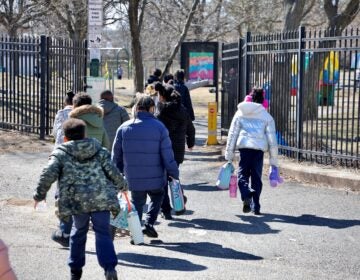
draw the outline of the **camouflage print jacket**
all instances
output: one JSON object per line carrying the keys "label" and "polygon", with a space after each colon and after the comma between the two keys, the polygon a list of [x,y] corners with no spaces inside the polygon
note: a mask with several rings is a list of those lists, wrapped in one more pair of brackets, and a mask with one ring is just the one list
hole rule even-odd
{"label": "camouflage print jacket", "polygon": [[119,206],[117,198],[117,192],[127,190],[127,183],[119,171],[111,161],[110,154],[106,149],[101,147],[100,143],[96,139],[91,138],[83,140],[71,141],[67,142],[57,147],[51,155],[48,166],[43,170],[33,197],[37,201],[45,200],[47,191],[50,189],[52,183],[59,180],[59,218],[65,218],[71,215],[99,211],[109,210],[113,212],[119,211]]}

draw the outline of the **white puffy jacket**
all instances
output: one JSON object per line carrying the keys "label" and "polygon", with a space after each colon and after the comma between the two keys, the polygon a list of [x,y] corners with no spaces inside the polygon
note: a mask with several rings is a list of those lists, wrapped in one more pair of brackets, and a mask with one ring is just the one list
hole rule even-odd
{"label": "white puffy jacket", "polygon": [[238,110],[232,120],[228,136],[225,155],[226,160],[232,161],[234,157],[235,149],[248,148],[250,149],[261,150],[265,152],[269,150],[270,156],[270,165],[278,166],[278,158],[277,160],[278,149],[276,137],[275,123],[272,117],[261,104],[250,102],[242,102],[238,104]]}

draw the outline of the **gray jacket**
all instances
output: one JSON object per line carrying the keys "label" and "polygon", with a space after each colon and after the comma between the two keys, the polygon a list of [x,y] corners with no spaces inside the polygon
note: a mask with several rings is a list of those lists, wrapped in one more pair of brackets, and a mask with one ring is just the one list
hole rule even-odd
{"label": "gray jacket", "polygon": [[277,160],[278,149],[276,135],[275,124],[272,117],[261,104],[250,102],[242,102],[238,104],[238,110],[233,118],[229,131],[225,155],[225,160],[233,160],[235,149],[247,148],[251,149],[260,150],[265,152],[269,150],[270,156],[270,165],[278,166],[278,158]]}
{"label": "gray jacket", "polygon": [[99,106],[103,108],[104,111],[103,124],[108,136],[110,144],[110,147],[112,147],[116,132],[120,125],[126,121],[129,120],[129,116],[126,110],[122,107],[113,102],[107,100],[101,99],[99,102]]}

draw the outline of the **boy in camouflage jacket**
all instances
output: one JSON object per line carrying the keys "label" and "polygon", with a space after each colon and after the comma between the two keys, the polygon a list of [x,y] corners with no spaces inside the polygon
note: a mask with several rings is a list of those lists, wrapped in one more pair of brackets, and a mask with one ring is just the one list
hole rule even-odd
{"label": "boy in camouflage jacket", "polygon": [[43,170],[37,187],[34,194],[35,205],[46,198],[46,194],[54,181],[59,180],[59,217],[65,219],[72,216],[74,222],[70,237],[70,254],[68,263],[71,269],[71,276],[73,280],[81,278],[82,268],[85,264],[85,250],[86,236],[91,218],[96,237],[97,254],[100,266],[105,270],[106,279],[117,279],[115,268],[117,259],[109,230],[110,211],[116,214],[120,210],[117,198],[117,192],[127,190],[127,185],[122,175],[111,161],[109,152],[94,138],[84,138],[86,126],[83,120],[69,119],[63,125],[66,142],[55,149],[51,156],[47,167]]}

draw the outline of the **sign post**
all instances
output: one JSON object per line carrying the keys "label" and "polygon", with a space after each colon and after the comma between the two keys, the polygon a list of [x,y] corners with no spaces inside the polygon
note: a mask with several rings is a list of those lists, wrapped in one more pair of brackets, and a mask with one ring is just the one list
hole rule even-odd
{"label": "sign post", "polygon": [[208,134],[207,145],[216,145],[218,144],[217,137],[217,103],[215,102],[209,102],[208,105]]}
{"label": "sign post", "polygon": [[[88,46],[90,50],[90,77],[99,77],[101,56],[100,53],[100,49],[102,46],[102,41],[103,19],[103,0],[88,0]],[[91,81],[91,79],[87,79],[87,81]]]}

